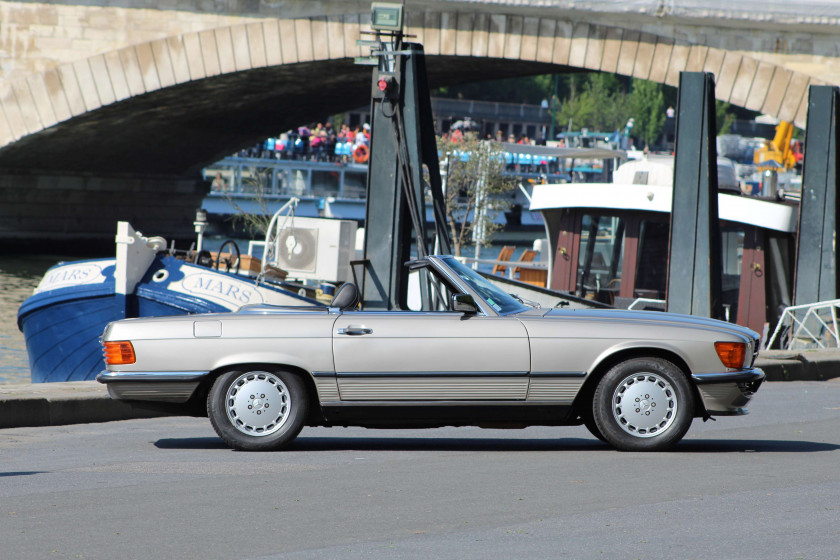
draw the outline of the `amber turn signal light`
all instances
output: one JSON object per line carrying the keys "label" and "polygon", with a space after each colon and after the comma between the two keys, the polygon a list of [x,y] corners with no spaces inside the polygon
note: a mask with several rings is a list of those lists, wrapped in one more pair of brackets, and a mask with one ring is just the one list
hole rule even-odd
{"label": "amber turn signal light", "polygon": [[746,351],[746,344],[738,342],[715,342],[715,349],[721,361],[726,368],[739,369],[743,368]]}
{"label": "amber turn signal light", "polygon": [[103,351],[105,363],[109,365],[118,365],[131,364],[135,363],[136,359],[133,347],[130,341],[107,341],[103,343]]}

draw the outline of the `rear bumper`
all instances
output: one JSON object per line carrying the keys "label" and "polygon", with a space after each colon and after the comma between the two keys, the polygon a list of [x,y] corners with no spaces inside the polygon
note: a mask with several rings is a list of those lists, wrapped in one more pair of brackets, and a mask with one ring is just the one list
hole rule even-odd
{"label": "rear bumper", "polygon": [[119,372],[103,371],[97,376],[96,381],[107,385],[110,398],[121,400],[148,401],[178,403],[184,403],[189,400],[201,382],[209,373],[205,371],[185,372]]}
{"label": "rear bumper", "polygon": [[756,367],[747,370],[723,373],[693,374],[691,378],[697,388],[707,413],[711,415],[741,415],[747,413],[746,406],[751,400],[765,378],[764,372]]}

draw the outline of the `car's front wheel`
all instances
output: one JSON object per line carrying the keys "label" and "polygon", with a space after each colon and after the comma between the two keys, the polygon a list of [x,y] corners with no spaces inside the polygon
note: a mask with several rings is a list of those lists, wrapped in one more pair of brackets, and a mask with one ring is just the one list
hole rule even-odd
{"label": "car's front wheel", "polygon": [[303,427],[306,418],[308,405],[304,384],[297,375],[283,370],[273,371],[254,370],[250,371],[231,371],[217,377],[208,395],[208,414],[215,431],[226,444],[235,449],[257,451],[278,450],[293,440]]}
{"label": "car's front wheel", "polygon": [[676,366],[667,360],[656,358],[638,358],[625,361],[611,368],[601,380],[595,390],[593,402],[593,417],[598,430],[610,444],[621,451],[659,451],[667,449],[680,441],[690,427],[694,413],[694,398],[686,375]]}

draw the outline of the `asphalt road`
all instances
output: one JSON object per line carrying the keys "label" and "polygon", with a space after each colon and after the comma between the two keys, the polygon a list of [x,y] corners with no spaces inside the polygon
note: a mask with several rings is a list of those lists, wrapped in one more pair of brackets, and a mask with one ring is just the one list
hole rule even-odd
{"label": "asphalt road", "polygon": [[645,454],[615,452],[589,435],[583,427],[492,431],[468,428],[409,431],[376,431],[360,429],[305,429],[290,451],[274,453],[236,453],[223,446],[206,419],[169,418],[54,427],[0,429],[0,559],[299,558],[429,558],[788,559],[840,559],[840,381],[764,384],[748,416],[695,424],[674,452]]}

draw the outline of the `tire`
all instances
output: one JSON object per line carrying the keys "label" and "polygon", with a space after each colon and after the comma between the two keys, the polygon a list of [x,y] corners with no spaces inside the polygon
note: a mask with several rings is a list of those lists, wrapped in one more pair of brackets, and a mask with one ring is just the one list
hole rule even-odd
{"label": "tire", "polygon": [[250,371],[230,371],[218,377],[209,392],[207,406],[209,418],[217,434],[230,447],[237,450],[258,451],[279,450],[294,440],[304,425],[308,410],[308,400],[303,382],[297,375],[283,370],[274,371],[254,370]]}
{"label": "tire", "polygon": [[583,423],[592,435],[602,442],[609,443],[601,432],[595,422],[593,414],[586,414],[583,419]]}
{"label": "tire", "polygon": [[609,370],[596,387],[593,399],[593,417],[596,426],[607,442],[617,449],[624,451],[660,451],[668,449],[680,441],[690,427],[694,414],[694,396],[686,376],[682,370],[667,360],[655,358],[636,358],[620,363]]}

